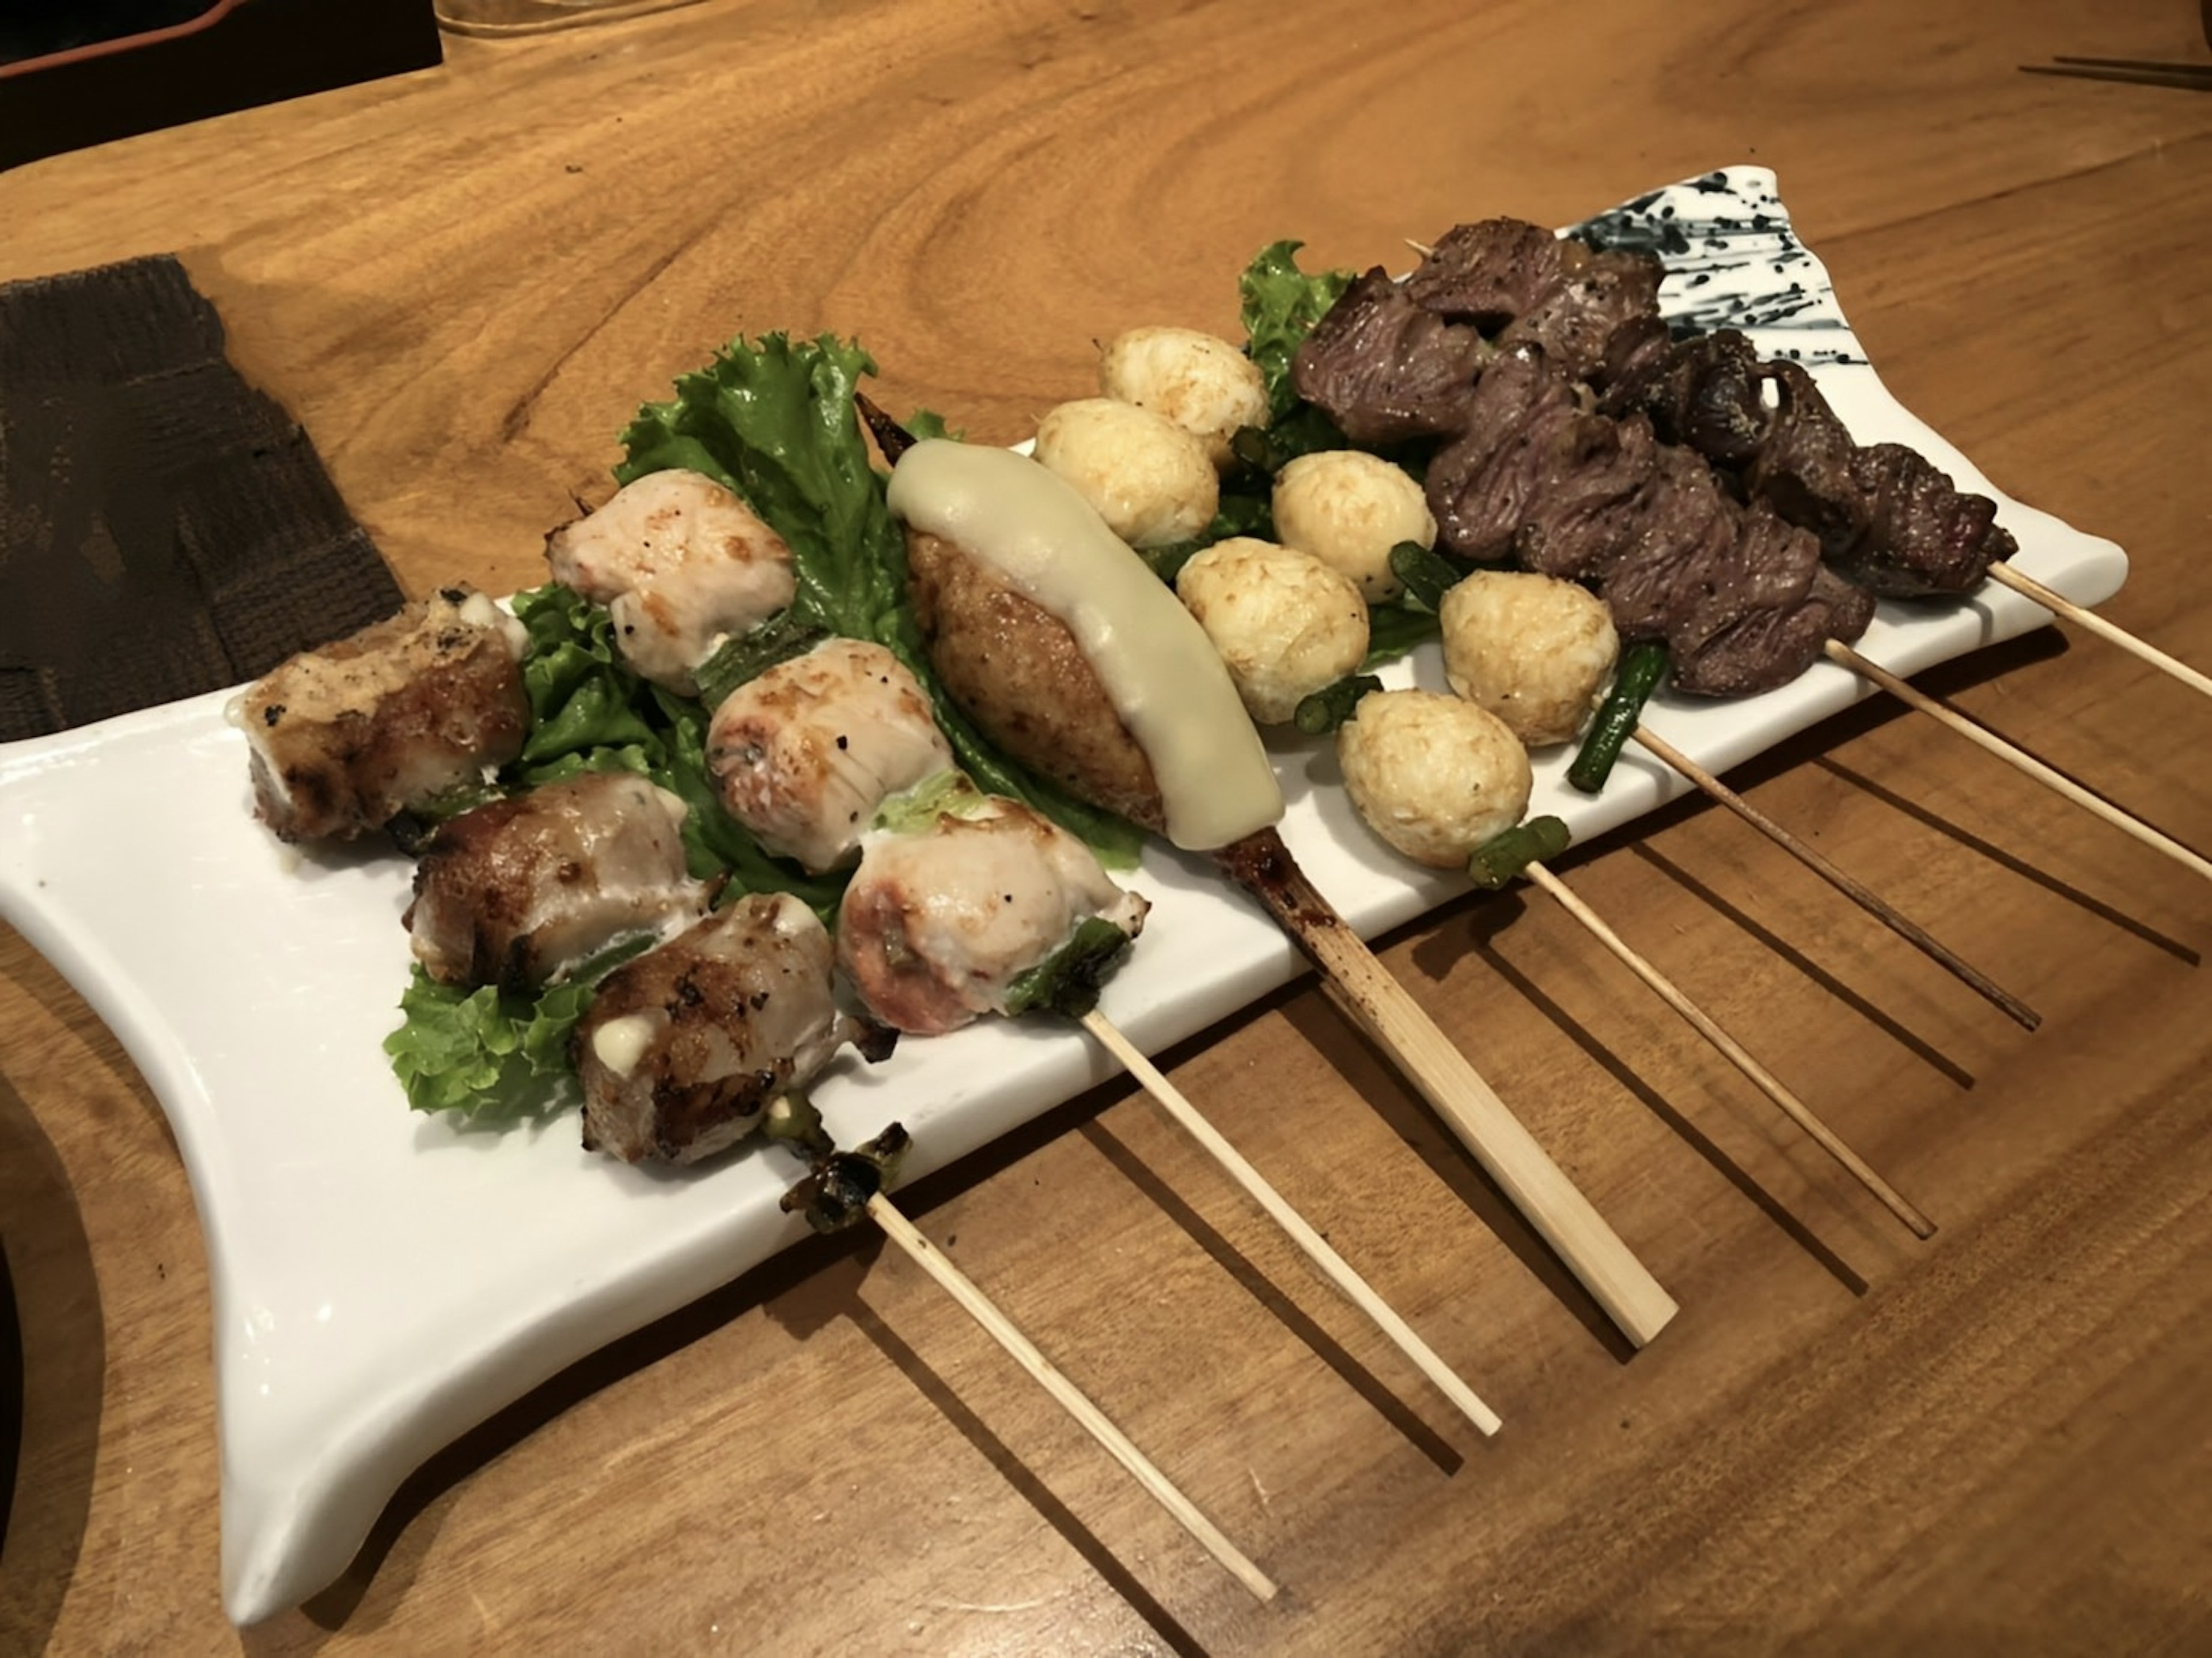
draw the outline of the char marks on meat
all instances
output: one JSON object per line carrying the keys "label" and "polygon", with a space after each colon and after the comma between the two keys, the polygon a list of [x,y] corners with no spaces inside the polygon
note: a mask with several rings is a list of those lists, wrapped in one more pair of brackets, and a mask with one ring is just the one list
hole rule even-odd
{"label": "char marks on meat", "polygon": [[1569,374],[1595,383],[1602,380],[1613,341],[1622,329],[1657,319],[1656,295],[1664,269],[1655,257],[1643,252],[1613,251],[1589,252],[1578,243],[1568,241],[1560,280],[1509,325],[1497,338],[1499,349],[1538,345]]}
{"label": "char marks on meat", "polygon": [[404,917],[414,953],[428,974],[444,983],[532,990],[623,938],[684,926],[705,909],[708,890],[688,876],[681,831],[684,804],[642,777],[620,771],[587,774],[473,809],[440,824],[416,865],[413,902]]}
{"label": "char marks on meat", "polygon": [[675,939],[621,966],[605,979],[572,1036],[572,1054],[585,1094],[583,1144],[631,1162],[691,1163],[721,1151],[751,1132],[777,1098],[816,1075],[848,1039],[882,1054],[864,1023],[838,1011],[832,992],[833,943],[807,906],[788,895],[748,895],[693,926]]}
{"label": "char marks on meat", "polygon": [[1762,363],[1741,334],[1724,330],[1644,357],[1608,389],[1603,406],[1617,413],[1633,409],[1648,416],[1663,440],[1685,444],[1738,478],[1746,493],[1769,500],[1784,518],[1816,535],[1825,560],[1840,574],[1890,598],[1969,591],[1984,579],[1988,564],[2017,550],[2012,537],[1995,523],[1995,503],[1985,496],[1958,490],[1947,475],[1916,452],[1897,444],[1856,445],[1804,367],[1787,360]]}
{"label": "char marks on meat", "polygon": [[1563,260],[1570,246],[1587,252],[1535,224],[1507,217],[1455,226],[1440,239],[1404,283],[1405,291],[1418,305],[1447,318],[1494,331],[1530,310],[1562,281]]}
{"label": "char marks on meat", "polygon": [[1472,386],[1492,353],[1477,328],[1452,323],[1419,304],[1377,266],[1352,282],[1294,354],[1291,380],[1300,398],[1322,410],[1355,444],[1380,446],[1459,429]]}
{"label": "char marks on meat", "polygon": [[1498,358],[1477,386],[1463,434],[1433,460],[1424,484],[1442,547],[1461,557],[1479,562],[1514,557],[1532,571],[1571,579],[1596,580],[1611,565],[1631,532],[1634,505],[1655,462],[1650,427],[1640,420],[1617,422],[1591,411],[1574,385],[1539,351],[1520,351]]}

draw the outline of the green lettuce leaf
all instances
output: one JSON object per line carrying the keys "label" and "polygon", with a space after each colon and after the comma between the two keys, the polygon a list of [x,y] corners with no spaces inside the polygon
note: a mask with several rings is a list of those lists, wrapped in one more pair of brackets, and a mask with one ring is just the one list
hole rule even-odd
{"label": "green lettuce leaf", "polygon": [[434,981],[418,964],[400,1003],[405,1021],[383,1044],[412,1108],[421,1111],[455,1111],[471,1121],[498,1123],[548,1115],[575,1101],[578,1093],[566,1050],[575,1023],[589,1006],[593,987],[580,980],[556,986],[533,998],[501,993],[492,987],[471,992]]}
{"label": "green lettuce leaf", "polygon": [[[1143,831],[1076,798],[996,751],[951,701],[929,666],[904,596],[907,574],[903,539],[886,506],[884,477],[873,469],[853,401],[860,377],[875,372],[873,361],[861,348],[827,334],[807,343],[772,332],[757,341],[732,340],[706,368],[678,378],[673,400],[644,406],[622,437],[627,453],[616,475],[623,483],[669,466],[689,466],[717,478],[738,495],[792,547],[799,589],[792,608],[795,620],[841,635],[876,641],[892,651],[929,691],[939,722],[963,768],[986,788],[1026,801],[1086,841],[1109,867],[1134,865]],[[942,433],[944,422],[924,413],[915,422],[922,435]]]}
{"label": "green lettuce leaf", "polygon": [[1354,279],[1352,271],[1335,269],[1310,275],[1300,271],[1294,255],[1303,243],[1285,239],[1269,245],[1254,258],[1239,280],[1242,319],[1248,338],[1248,354],[1261,371],[1270,398],[1270,428],[1279,425],[1301,405],[1291,382],[1291,360],[1297,347]]}

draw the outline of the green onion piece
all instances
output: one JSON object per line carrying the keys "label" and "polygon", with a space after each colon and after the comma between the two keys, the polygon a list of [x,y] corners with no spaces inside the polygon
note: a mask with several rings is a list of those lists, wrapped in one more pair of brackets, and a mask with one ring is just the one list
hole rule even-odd
{"label": "green onion piece", "polygon": [[1469,859],[1468,875],[1475,884],[1488,890],[1501,890],[1520,874],[1528,863],[1557,857],[1569,847],[1571,839],[1565,823],[1556,817],[1547,815],[1529,819],[1492,838],[1475,849]]}
{"label": "green onion piece", "polygon": [[1292,715],[1296,729],[1307,736],[1319,736],[1333,732],[1352,716],[1359,701],[1368,694],[1382,689],[1380,678],[1369,673],[1347,677],[1301,700]]}
{"label": "green onion piece", "polygon": [[1414,541],[1395,544],[1387,557],[1390,571],[1404,586],[1407,601],[1431,613],[1439,612],[1444,594],[1463,577],[1464,572],[1440,556]]}
{"label": "green onion piece", "polygon": [[1664,643],[1646,641],[1631,645],[1623,652],[1611,692],[1594,719],[1578,755],[1567,773],[1568,780],[1577,790],[1594,794],[1601,792],[1623,747],[1639,723],[1643,709],[1666,673],[1669,654]]}
{"label": "green onion piece", "polygon": [[1085,918],[1066,940],[1036,965],[1014,978],[1009,987],[1005,1011],[1015,1017],[1042,1006],[1071,1019],[1080,1019],[1096,1006],[1102,985],[1130,948],[1132,938],[1114,923],[1095,916]]}
{"label": "green onion piece", "polygon": [[856,1224],[865,1213],[867,1202],[895,1181],[897,1170],[911,1145],[911,1137],[896,1122],[878,1136],[848,1152],[833,1151],[816,1159],[811,1174],[786,1192],[780,1203],[784,1212],[801,1211],[812,1230],[823,1234],[840,1230]]}
{"label": "green onion piece", "polygon": [[829,636],[825,630],[797,620],[790,609],[785,609],[744,634],[729,638],[696,671],[701,703],[711,714],[735,689],[781,663],[804,654]]}

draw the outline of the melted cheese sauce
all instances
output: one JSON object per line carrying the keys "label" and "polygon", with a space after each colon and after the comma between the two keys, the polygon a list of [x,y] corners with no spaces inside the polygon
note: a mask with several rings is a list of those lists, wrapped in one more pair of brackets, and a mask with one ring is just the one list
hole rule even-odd
{"label": "melted cheese sauce", "polygon": [[892,473],[888,501],[894,514],[919,530],[944,537],[981,559],[1066,627],[1095,670],[1118,714],[1148,759],[1161,789],[1170,841],[1188,850],[1209,850],[1231,843],[1278,820],[1283,800],[1265,751],[1224,668],[1203,630],[1173,594],[1072,488],[1042,465],[1011,451],[933,439],[918,443],[901,458]]}

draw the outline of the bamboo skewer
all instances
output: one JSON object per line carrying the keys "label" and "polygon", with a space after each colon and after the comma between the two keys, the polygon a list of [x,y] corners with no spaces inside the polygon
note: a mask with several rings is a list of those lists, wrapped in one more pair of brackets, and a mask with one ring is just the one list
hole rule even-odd
{"label": "bamboo skewer", "polygon": [[1042,1386],[1158,1502],[1227,1570],[1262,1602],[1273,1600],[1279,1587],[1225,1536],[1128,1438],[1012,1324],[981,1289],[961,1272],[880,1192],[867,1199],[866,1210],[888,1237],[919,1265]]}
{"label": "bamboo skewer", "polygon": [[1495,1434],[1502,1424],[1498,1416],[1272,1186],[1113,1023],[1094,1009],[1081,1023],[1296,1242],[1328,1279],[1376,1325],[1443,1394],[1486,1436]]}
{"label": "bamboo skewer", "polygon": [[2024,1002],[2007,992],[1810,845],[1770,819],[1714,775],[1645,726],[1638,725],[1634,738],[1660,760],[1697,785],[1698,788],[1804,863],[1806,866],[1987,999],[2027,1030],[2035,1030],[2042,1017]]}
{"label": "bamboo skewer", "polygon": [[1786,1085],[1778,1079],[1652,964],[1624,941],[1562,881],[1541,863],[1531,860],[1523,869],[1527,877],[1556,901],[1778,1106],[1796,1123],[1920,1239],[1933,1236],[1936,1225],[1869,1166]]}
{"label": "bamboo skewer", "polygon": [[1274,831],[1267,829],[1224,850],[1221,860],[1234,877],[1257,897],[1322,970],[1324,987],[1388,1053],[1462,1143],[1626,1335],[1638,1347],[1649,1342],[1680,1310],[1676,1303],[1398,981],[1390,975],[1297,865]]}
{"label": "bamboo skewer", "polygon": [[2181,661],[2001,561],[1988,566],[1988,577],[2029,598],[2134,655],[2204,695],[2212,695],[2212,677]]}
{"label": "bamboo skewer", "polygon": [[1925,714],[2139,841],[2162,853],[2208,879],[2212,879],[2212,862],[2160,831],[2112,805],[2033,756],[1932,698],[1840,641],[1829,640],[1825,648],[1830,658],[1886,689],[1914,709]]}

